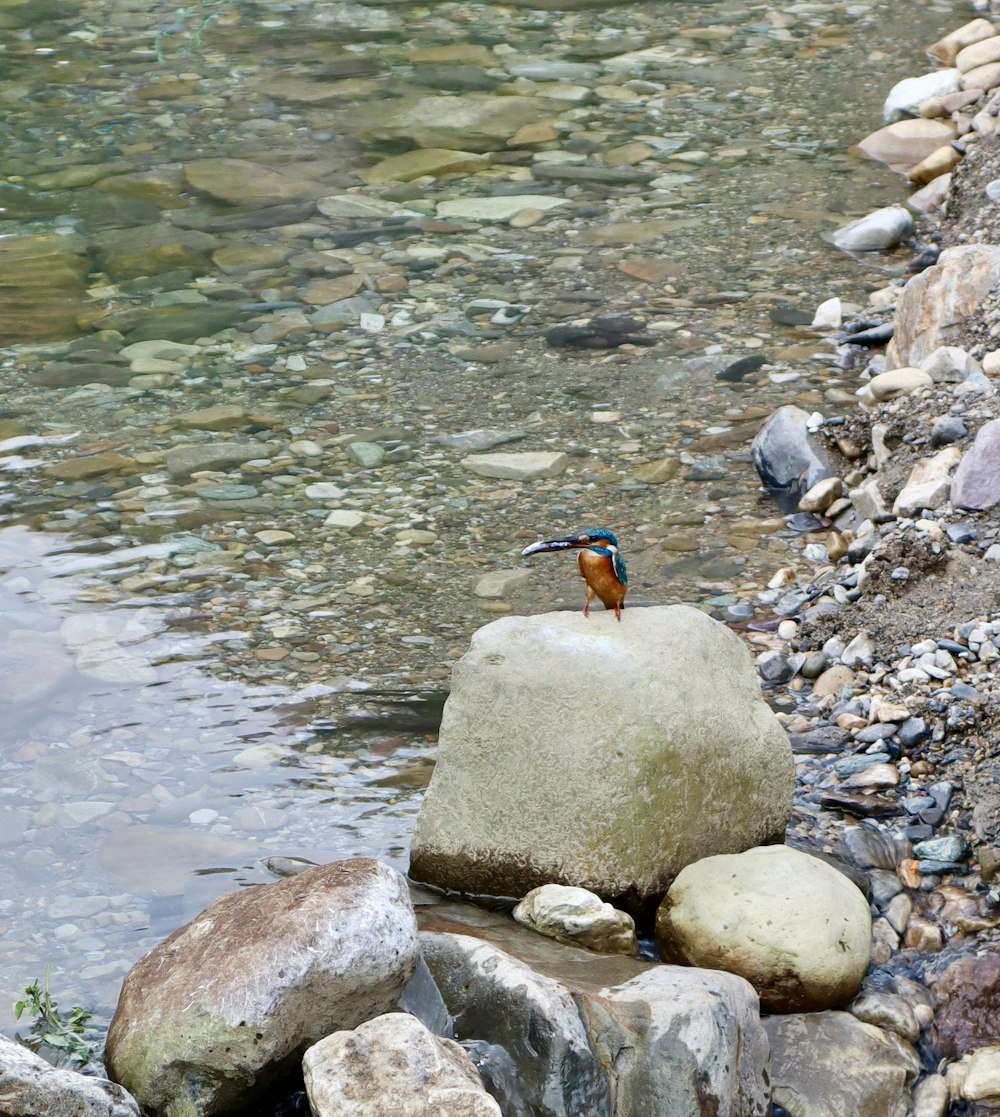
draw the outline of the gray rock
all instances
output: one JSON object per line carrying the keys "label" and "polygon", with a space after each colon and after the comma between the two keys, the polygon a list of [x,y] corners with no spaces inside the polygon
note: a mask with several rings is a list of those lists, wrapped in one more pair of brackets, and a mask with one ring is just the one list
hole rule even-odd
{"label": "gray rock", "polygon": [[660,965],[623,984],[581,999],[594,1047],[603,1065],[611,1067],[616,1115],[634,1117],[646,1114],[666,1114],[689,1117],[713,1114],[735,1117],[762,1117],[770,1111],[767,1040],[760,1021],[757,997],[748,983],[730,974]]}
{"label": "gray rock", "polygon": [[935,448],[951,444],[963,438],[968,434],[968,430],[963,421],[957,416],[944,415],[937,418],[933,424],[930,438],[931,446]]}
{"label": "gray rock", "polygon": [[796,503],[801,495],[820,481],[837,473],[821,442],[808,431],[808,414],[798,407],[786,405],[778,408],[766,422],[754,438],[751,449],[753,463],[764,485],[771,491],[788,491],[793,495]]}
{"label": "gray rock", "polygon": [[983,368],[979,361],[965,350],[957,346],[941,346],[926,357],[921,363],[920,368],[929,374],[935,383],[944,382],[959,383],[974,373],[983,374]]}
{"label": "gray rock", "polygon": [[107,1038],[106,1060],[110,1075],[128,1088],[145,1110],[174,1112],[179,1099],[186,1099],[192,1112],[207,1115],[245,1106],[264,1088],[290,1071],[306,1047],[339,1028],[350,1028],[394,1007],[417,963],[418,949],[416,924],[405,881],[398,873],[368,858],[320,866],[273,884],[247,888],[225,895],[139,960],[126,977]]}
{"label": "gray rock", "polygon": [[434,442],[447,448],[468,452],[485,451],[497,446],[521,440],[526,437],[526,432],[514,429],[481,428],[437,437]]}
{"label": "gray rock", "polygon": [[837,229],[832,236],[833,245],[845,251],[878,251],[894,247],[912,234],[915,228],[914,220],[908,210],[898,205],[892,205],[872,212],[864,217]]}
{"label": "gray rock", "polygon": [[910,1087],[919,1070],[919,1062],[912,1047],[872,1025],[861,1022],[847,1012],[832,1012],[770,1016],[763,1021],[771,1046],[771,1076],[773,1101],[783,1106],[792,1117],[907,1117],[911,1100]]}
{"label": "gray rock", "polygon": [[354,1031],[338,1031],[309,1048],[303,1058],[304,1077],[311,1112],[317,1117],[424,1117],[429,1113],[441,1113],[453,1117],[500,1117],[501,1109],[485,1090],[474,1065],[459,1043],[433,1035],[423,1024],[407,1013],[388,1013],[358,1026]]}
{"label": "gray rock", "polygon": [[686,867],[673,882],[656,916],[656,939],[665,960],[738,974],[752,984],[760,996],[763,1009],[772,1012],[811,1011],[841,1005],[857,994],[869,962],[871,946],[871,918],[867,899],[847,877],[820,859],[784,846],[768,846],[734,855],[709,857]]}
{"label": "gray rock", "polygon": [[139,1106],[123,1087],[112,1082],[56,1067],[19,1044],[0,1034],[0,1111],[4,1117],[139,1117]]}
{"label": "gray rock", "polygon": [[[626,911],[657,900],[683,866],[712,853],[738,851],[782,837],[790,811],[793,769],[789,740],[763,700],[749,652],[729,629],[696,609],[676,606],[625,611],[621,624],[609,614],[554,613],[501,619],[475,633],[470,651],[457,663],[441,729],[437,763],[418,821],[412,847],[411,874],[415,879],[464,892],[520,896],[543,883],[585,886],[610,902],[627,899]],[[567,732],[567,726],[586,726],[586,733]]]}
{"label": "gray rock", "polygon": [[197,443],[175,447],[167,453],[165,462],[168,472],[175,477],[184,477],[196,472],[205,471],[226,471],[247,461],[267,456],[266,448],[258,443],[233,441],[229,442]]}
{"label": "gray rock", "polygon": [[421,944],[424,958],[454,1019],[458,1037],[483,1040],[503,1048],[514,1062],[522,1091],[533,1112],[546,1117],[576,1117],[580,1114],[608,1117],[612,1114],[607,1077],[591,1046],[574,997],[560,981],[544,976],[498,948],[468,935],[443,933],[421,933]]}
{"label": "gray rock", "polygon": [[952,504],[957,508],[983,510],[991,507],[1000,501],[1000,419],[992,419],[981,427],[971,448],[965,453],[952,479],[950,494]]}

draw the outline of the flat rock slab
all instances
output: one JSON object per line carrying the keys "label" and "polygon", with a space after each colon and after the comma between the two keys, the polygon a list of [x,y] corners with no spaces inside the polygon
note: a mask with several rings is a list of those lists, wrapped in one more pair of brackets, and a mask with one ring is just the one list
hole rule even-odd
{"label": "flat rock slab", "polygon": [[537,210],[546,211],[568,204],[568,199],[544,195],[534,195],[527,194],[487,198],[473,198],[446,200],[437,204],[437,216],[447,218],[475,220],[487,222],[505,222],[516,214],[526,210]]}
{"label": "flat rock slab", "polygon": [[271,205],[314,198],[322,191],[315,183],[289,177],[280,172],[250,161],[235,159],[206,159],[185,163],[183,169],[184,177],[190,186],[219,200],[236,205]]}
{"label": "flat rock slab", "polygon": [[476,475],[489,478],[519,480],[530,480],[555,477],[564,472],[570,461],[567,454],[560,452],[506,452],[473,454],[466,456],[461,463],[465,468]]}
{"label": "flat rock slab", "polygon": [[183,477],[199,471],[225,471],[233,467],[267,455],[266,449],[262,444],[235,441],[230,442],[198,443],[176,447],[166,454],[166,466],[169,473],[176,477]]}
{"label": "flat rock slab", "polygon": [[359,116],[356,128],[366,142],[415,144],[420,147],[458,149],[477,153],[503,149],[510,138],[523,127],[557,115],[561,108],[539,97],[477,95],[464,96],[426,96],[387,103]]}

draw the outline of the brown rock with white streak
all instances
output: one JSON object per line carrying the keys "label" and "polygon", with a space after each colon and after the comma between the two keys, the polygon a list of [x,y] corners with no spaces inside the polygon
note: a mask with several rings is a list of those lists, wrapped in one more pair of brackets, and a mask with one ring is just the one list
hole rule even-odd
{"label": "brown rock with white streak", "polygon": [[895,334],[887,349],[887,368],[894,369],[903,366],[917,366],[939,346],[957,344],[968,322],[977,315],[986,296],[1000,285],[1000,246],[976,244],[952,247],[941,253],[937,264],[910,279],[898,300],[895,319]]}
{"label": "brown rock with white streak", "polygon": [[295,1067],[307,1047],[338,1028],[351,1028],[394,1007],[416,965],[419,950],[416,923],[405,880],[399,873],[368,858],[319,866],[277,883],[246,888],[223,896],[139,960],[126,977],[107,1039],[106,1062],[111,1077],[129,1090],[145,1112],[209,1115],[242,1108]]}

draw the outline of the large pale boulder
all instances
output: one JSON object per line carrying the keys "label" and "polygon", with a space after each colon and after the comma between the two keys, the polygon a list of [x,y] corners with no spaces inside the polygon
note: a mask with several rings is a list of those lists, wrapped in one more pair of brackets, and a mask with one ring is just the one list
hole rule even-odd
{"label": "large pale boulder", "polygon": [[794,768],[787,736],[762,698],[748,650],[731,630],[690,606],[626,609],[620,624],[607,612],[585,617],[575,612],[504,618],[479,630],[456,669],[442,724],[437,764],[418,820],[412,847],[411,877],[462,892],[521,896],[545,882],[578,885],[631,910],[650,907],[684,866],[711,853],[732,852],[781,839],[790,813]]}
{"label": "large pale boulder", "polygon": [[623,984],[580,998],[594,1048],[604,1065],[612,1067],[614,1117],[639,1117],[646,1114],[669,1114],[678,1117],[762,1117],[770,1112],[769,1045],[760,1020],[758,998],[748,983],[730,974],[660,965]]}
{"label": "large pale boulder", "polygon": [[858,992],[870,958],[872,932],[869,905],[856,885],[826,862],[786,846],[769,846],[738,854],[709,857],[685,868],[674,881],[657,914],[656,939],[665,960],[738,974],[755,986],[765,1011],[785,1013],[825,1009],[845,1003]]}
{"label": "large pale boulder", "polygon": [[291,1071],[307,1047],[337,1029],[351,1028],[394,1007],[415,967],[419,952],[415,917],[403,876],[371,859],[358,859],[317,867],[280,882],[243,889],[220,898],[141,959],[127,974],[107,1038],[106,1061],[111,1077],[131,1091],[144,1110],[165,1114],[209,1116],[246,1105],[268,1085]]}
{"label": "large pale boulder", "polygon": [[770,1074],[774,1101],[792,1117],[904,1117],[910,1113],[911,1086],[920,1068],[914,1049],[894,1035],[860,1021],[847,1012],[830,1012],[773,1016],[763,1021],[771,1046]]}
{"label": "large pale boulder", "polygon": [[938,348],[958,343],[971,319],[976,318],[986,297],[1000,285],[1000,245],[970,244],[947,249],[941,253],[937,263],[909,280],[903,290],[896,307],[894,336],[887,349],[886,357],[887,369],[918,366]]}
{"label": "large pale boulder", "polygon": [[0,1035],[0,1113],[7,1117],[140,1117],[137,1103],[121,1086],[103,1079],[86,1076],[70,1070],[57,1068],[22,1045]]}
{"label": "large pale boulder", "polygon": [[455,1021],[456,1036],[463,1041],[479,1041],[492,1050],[501,1049],[519,1093],[533,1112],[553,1117],[577,1117],[582,1114],[611,1117],[609,1086],[606,1074],[592,1048],[574,996],[564,983],[541,973],[494,945],[464,934],[422,932],[421,943],[424,958]]}
{"label": "large pale boulder", "polygon": [[311,1111],[316,1117],[422,1117],[438,1113],[453,1117],[502,1117],[499,1105],[486,1091],[470,1057],[456,1041],[437,1037],[415,1018],[407,1013],[390,1013],[376,1018],[351,1031],[338,1031],[309,1048],[303,1058],[304,1078]]}

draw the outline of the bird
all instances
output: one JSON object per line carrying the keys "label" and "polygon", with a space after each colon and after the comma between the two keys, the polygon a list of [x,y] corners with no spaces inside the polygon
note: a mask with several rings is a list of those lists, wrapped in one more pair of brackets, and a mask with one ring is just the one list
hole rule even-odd
{"label": "bird", "polygon": [[607,610],[614,609],[616,619],[620,622],[628,580],[626,567],[619,550],[617,536],[607,528],[592,528],[574,535],[556,539],[540,541],[525,547],[521,553],[525,557],[534,554],[567,550],[579,550],[578,562],[580,573],[586,584],[586,599],[582,614],[588,618],[591,603],[599,597]]}

